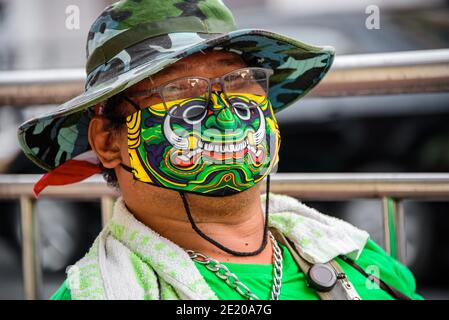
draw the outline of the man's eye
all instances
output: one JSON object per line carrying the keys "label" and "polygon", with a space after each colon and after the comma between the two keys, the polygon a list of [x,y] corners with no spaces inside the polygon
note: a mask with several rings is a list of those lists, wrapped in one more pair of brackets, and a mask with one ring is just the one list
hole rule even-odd
{"label": "man's eye", "polygon": [[168,87],[166,90],[166,92],[171,93],[169,94],[173,94],[183,91],[182,87],[178,86],[174,87],[176,86],[170,86],[172,87]]}

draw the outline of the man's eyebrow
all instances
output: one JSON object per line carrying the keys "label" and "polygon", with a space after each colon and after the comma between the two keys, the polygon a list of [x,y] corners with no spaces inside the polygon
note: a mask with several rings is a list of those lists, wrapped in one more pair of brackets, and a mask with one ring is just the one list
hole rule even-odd
{"label": "man's eyebrow", "polygon": [[223,58],[221,59],[215,60],[213,64],[212,62],[212,65],[225,66],[232,66],[241,65],[245,64],[240,60],[235,58]]}
{"label": "man's eyebrow", "polygon": [[[243,66],[244,64],[243,62],[237,59],[233,58],[220,58],[222,59],[217,59],[207,65],[211,66]],[[192,64],[188,63],[181,63],[179,64],[174,64],[166,68],[166,70],[173,71],[183,71],[185,72],[190,71],[193,69]]]}

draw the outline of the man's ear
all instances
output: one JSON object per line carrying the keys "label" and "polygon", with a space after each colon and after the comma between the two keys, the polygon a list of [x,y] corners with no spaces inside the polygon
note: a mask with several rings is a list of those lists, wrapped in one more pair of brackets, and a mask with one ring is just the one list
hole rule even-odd
{"label": "man's ear", "polygon": [[106,118],[99,116],[94,116],[90,121],[89,125],[88,134],[88,140],[91,147],[104,167],[110,169],[112,169],[119,165],[122,162],[120,150],[119,131],[115,132],[108,127],[108,121]]}

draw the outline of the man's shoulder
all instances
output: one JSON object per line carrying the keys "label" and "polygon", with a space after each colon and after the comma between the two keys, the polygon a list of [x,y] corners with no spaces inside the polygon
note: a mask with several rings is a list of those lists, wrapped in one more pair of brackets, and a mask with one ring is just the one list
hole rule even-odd
{"label": "man's shoulder", "polygon": [[371,239],[368,239],[359,257],[354,262],[362,268],[366,273],[375,275],[390,285],[413,299],[423,299],[420,295],[416,294],[416,282],[412,272],[411,272],[409,268],[393,257],[388,254],[381,246]]}
{"label": "man's shoulder", "polygon": [[276,228],[295,244],[303,258],[312,263],[325,263],[340,255],[346,255],[353,259],[358,258],[369,236],[367,232],[359,229],[346,221],[322,213],[317,210],[302,203],[297,199],[284,195],[270,194],[270,226]]}

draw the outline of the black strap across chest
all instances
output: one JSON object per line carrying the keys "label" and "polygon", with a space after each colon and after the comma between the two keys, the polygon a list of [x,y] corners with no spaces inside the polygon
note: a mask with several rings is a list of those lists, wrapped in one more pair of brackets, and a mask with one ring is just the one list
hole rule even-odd
{"label": "black strap across chest", "polygon": [[368,279],[375,283],[379,285],[381,289],[387,292],[393,297],[398,300],[412,300],[412,299],[395,288],[389,285],[379,278],[373,275],[368,274],[358,265],[353,261],[347,257],[345,256],[341,256],[342,260],[344,261],[350,265],[358,271],[364,276]]}

